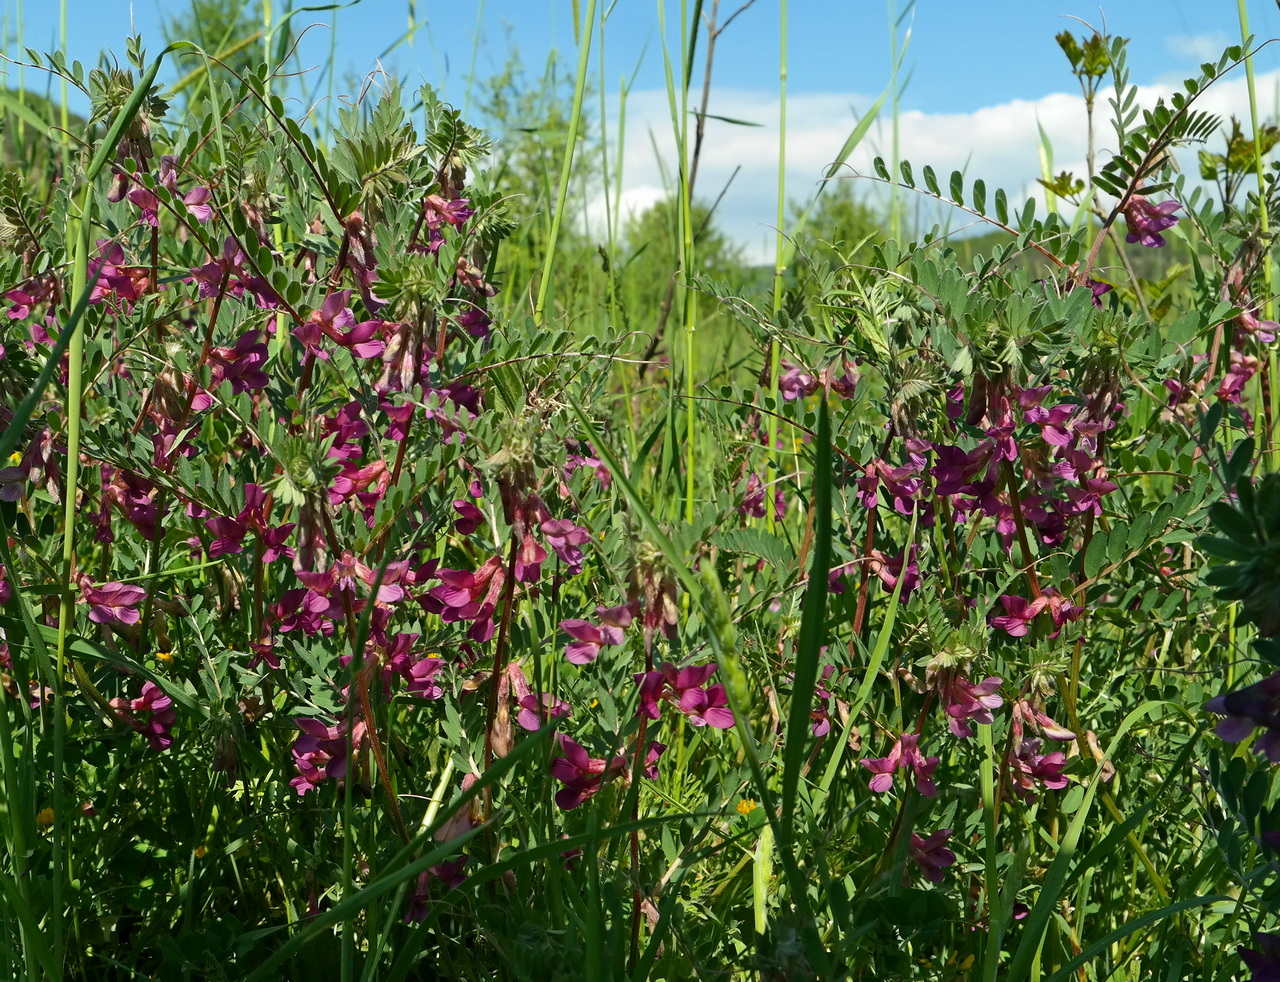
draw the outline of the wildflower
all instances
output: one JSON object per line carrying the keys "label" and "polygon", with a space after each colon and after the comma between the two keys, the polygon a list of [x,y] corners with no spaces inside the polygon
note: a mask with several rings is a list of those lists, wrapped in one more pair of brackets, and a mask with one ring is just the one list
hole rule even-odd
{"label": "wildflower", "polygon": [[912,545],[910,551],[910,558],[906,565],[904,575],[904,555],[900,554],[896,557],[889,557],[877,548],[871,551],[868,563],[869,568],[881,581],[885,590],[891,592],[896,588],[900,577],[903,581],[901,599],[905,602],[921,582],[921,576],[916,561],[918,546]]}
{"label": "wildflower", "polygon": [[243,333],[231,347],[215,347],[210,350],[209,360],[212,370],[212,387],[216,389],[223,381],[230,381],[233,395],[267,388],[269,377],[263,369],[270,355],[259,328]]}
{"label": "wildflower", "polygon": [[811,732],[814,737],[822,737],[827,735],[832,727],[829,713],[831,693],[825,685],[835,670],[835,665],[828,664],[823,667],[815,687],[815,708],[811,710]]}
{"label": "wildflower", "polygon": [[508,674],[512,688],[515,692],[517,704],[520,708],[517,717],[517,723],[526,731],[537,731],[549,720],[564,718],[571,715],[571,708],[568,703],[550,693],[536,693],[532,691],[521,667],[519,661],[512,661],[508,666]]}
{"label": "wildflower", "polygon": [[[567,519],[547,519],[541,523],[540,528],[548,544],[567,568],[570,575],[575,575],[581,572],[584,555],[580,547],[590,540],[590,533],[584,528]],[[626,621],[630,621],[629,613]]]}
{"label": "wildflower", "polygon": [[736,810],[740,815],[745,816],[749,815],[758,808],[758,803],[753,799],[741,799],[736,806]]}
{"label": "wildflower", "polygon": [[88,578],[81,576],[80,583],[82,601],[90,606],[89,620],[95,623],[104,624],[132,625],[138,623],[140,616],[137,606],[147,596],[143,588],[112,581],[95,587]]}
{"label": "wildflower", "polygon": [[456,859],[432,866],[420,874],[415,882],[415,889],[408,901],[403,919],[405,923],[416,923],[425,920],[428,914],[430,905],[430,886],[433,881],[438,881],[443,884],[446,891],[454,889],[467,880],[463,870],[468,860],[467,856],[461,856]]}
{"label": "wildflower", "polygon": [[748,478],[747,487],[744,495],[737,507],[738,512],[745,517],[765,518],[765,491],[760,477],[753,472]]}
{"label": "wildflower", "polygon": [[[302,731],[290,751],[299,774],[289,782],[302,797],[326,779],[341,781],[346,777],[348,767],[346,722],[333,726],[327,726],[315,717],[298,717],[293,722]],[[365,723],[358,720],[351,732],[352,751],[358,753],[364,739]]]}
{"label": "wildflower", "polygon": [[602,645],[621,645],[624,640],[623,628],[631,621],[630,611],[626,607],[607,609],[602,607],[596,610],[602,621],[598,626],[581,619],[568,619],[560,623],[561,629],[573,639],[565,648],[565,657],[569,662],[579,665],[589,664],[599,656]]}
{"label": "wildflower", "polygon": [[817,389],[819,384],[818,379],[810,373],[788,362],[783,362],[783,371],[778,382],[778,388],[785,401],[793,401],[809,395]]}
{"label": "wildflower", "polygon": [[909,769],[915,776],[917,789],[926,797],[933,797],[937,791],[932,775],[938,763],[938,757],[925,757],[918,749],[919,733],[903,733],[895,743],[887,757],[876,759],[863,759],[859,762],[874,775],[869,782],[870,791],[882,793],[892,788],[894,772]]}
{"label": "wildflower", "polygon": [[128,192],[127,196],[128,200],[139,208],[141,213],[140,222],[153,228],[158,227],[158,200],[152,192],[144,187],[138,186]]}
{"label": "wildflower", "polygon": [[1012,706],[1012,737],[1015,745],[1023,740],[1024,727],[1028,726],[1046,738],[1059,741],[1072,741],[1076,739],[1076,734],[1060,725],[1042,710],[1026,699],[1017,699]]}
{"label": "wildflower", "polygon": [[1255,752],[1273,764],[1280,763],[1280,671],[1246,688],[1218,695],[1205,706],[1207,710],[1225,717],[1217,726],[1215,732],[1224,742],[1237,743],[1249,737],[1255,729],[1262,730],[1253,747]]}
{"label": "wildflower", "polygon": [[354,315],[348,306],[350,291],[339,291],[328,295],[320,307],[313,311],[304,322],[293,329],[292,333],[302,344],[307,353],[322,360],[327,360],[330,355],[320,347],[322,338],[327,336],[335,340],[343,336],[343,332],[354,325]]}
{"label": "wildflower", "polygon": [[1019,793],[1026,799],[1030,799],[1033,795],[1037,782],[1047,788],[1057,790],[1067,786],[1069,779],[1062,773],[1066,761],[1065,754],[1059,751],[1041,755],[1042,741],[1038,738],[1029,738],[1021,741],[1010,751],[1006,759],[1012,779]]}
{"label": "wildflower", "polygon": [[1146,247],[1157,248],[1163,246],[1167,243],[1160,233],[1176,224],[1178,220],[1174,213],[1181,209],[1181,204],[1173,200],[1168,200],[1157,205],[1153,204],[1143,195],[1133,193],[1120,208],[1125,217],[1129,231],[1126,237],[1127,243],[1139,243]]}
{"label": "wildflower", "polygon": [[1005,611],[1005,615],[989,617],[988,622],[993,627],[1001,628],[1013,637],[1025,637],[1029,632],[1031,623],[1047,606],[1047,601],[1043,595],[1030,601],[1019,596],[1003,595],[998,599]]}
{"label": "wildflower", "polygon": [[1238,948],[1238,953],[1247,966],[1253,973],[1252,982],[1280,982],[1280,934],[1259,932],[1254,937],[1255,949]]}
{"label": "wildflower", "polygon": [[727,694],[721,684],[700,688],[717,670],[717,665],[689,666],[678,670],[670,663],[665,663],[654,671],[636,674],[634,678],[639,686],[639,702],[637,714],[652,719],[660,718],[660,703],[665,700],[673,702],[682,713],[689,717],[695,726],[709,726],[719,729],[730,729],[734,724],[734,716],[727,703]]}
{"label": "wildflower", "polygon": [[40,827],[47,828],[53,826],[55,819],[55,810],[51,807],[46,807],[38,812],[35,817],[36,822]]}
{"label": "wildflower", "polygon": [[173,651],[155,651],[154,657],[159,661],[167,665],[172,663],[175,657]]}
{"label": "wildflower", "polygon": [[1000,677],[989,677],[976,684],[970,682],[957,673],[945,673],[939,688],[939,695],[947,716],[950,731],[959,738],[970,738],[975,734],[968,720],[990,725],[993,721],[992,710],[1003,706],[1003,699],[997,692],[1003,681]]}
{"label": "wildflower", "polygon": [[183,197],[183,203],[189,214],[202,224],[211,220],[213,213],[213,209],[208,203],[211,193],[208,187],[196,186]]}
{"label": "wildflower", "polygon": [[551,765],[551,774],[565,786],[555,796],[556,805],[566,811],[574,809],[597,793],[606,779],[625,773],[627,765],[626,758],[617,755],[608,760],[592,758],[582,746],[563,734],[557,734],[557,741],[563,755],[554,759]]}
{"label": "wildflower", "polygon": [[161,752],[171,746],[172,740],[169,731],[177,717],[172,699],[153,682],[147,681],[143,685],[137,698],[128,700],[118,697],[112,699],[109,704],[121,721],[146,737],[153,749]]}
{"label": "wildflower", "polygon": [[446,623],[465,620],[473,623],[468,636],[474,641],[488,641],[493,632],[493,614],[506,577],[501,558],[494,556],[473,573],[464,570],[438,569],[434,574],[442,583],[428,591],[427,595],[419,600],[428,612],[439,614]]}
{"label": "wildflower", "polygon": [[926,879],[935,884],[941,882],[944,877],[944,870],[956,863],[956,855],[945,845],[952,834],[952,829],[941,829],[924,838],[917,834],[912,833],[909,850],[911,858],[919,867]]}
{"label": "wildflower", "polygon": [[460,515],[454,524],[455,530],[461,534],[468,535],[474,532],[483,524],[484,515],[476,505],[464,499],[457,499],[452,502],[453,509]]}

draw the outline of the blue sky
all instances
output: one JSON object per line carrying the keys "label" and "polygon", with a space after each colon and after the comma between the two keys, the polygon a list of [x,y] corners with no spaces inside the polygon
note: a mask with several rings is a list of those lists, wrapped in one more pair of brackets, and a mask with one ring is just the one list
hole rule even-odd
{"label": "blue sky", "polygon": [[[904,156],[942,171],[958,166],[1014,193],[1035,191],[1037,120],[1051,134],[1057,168],[1082,166],[1083,107],[1052,35],[1076,24],[1065,15],[1074,14],[1129,37],[1132,76],[1150,101],[1237,38],[1236,4],[1230,0],[1123,0],[1102,6],[1035,0],[958,3],[953,0],[920,0],[914,13],[901,127]],[[887,10],[883,0],[790,0],[789,185],[796,197],[806,195],[860,113],[884,87],[888,71]],[[721,223],[757,259],[769,250],[774,202],[777,101],[777,0],[756,0],[720,38],[711,112],[762,122],[756,130],[713,124],[704,161],[703,195],[712,196],[742,166],[722,204]],[[572,73],[574,61],[573,0],[415,1],[419,29],[411,45],[401,44],[381,64],[410,84],[431,80],[456,104],[464,104],[472,61],[481,79],[498,72],[514,48],[535,77],[554,50],[563,73]],[[668,154],[669,131],[656,0],[616,0],[606,28],[606,89],[640,64],[631,101],[624,182],[629,207],[642,207],[664,193],[656,154]],[[175,6],[151,0],[68,0],[70,56],[91,65],[103,47],[120,52],[132,22],[153,52],[160,48],[162,17]],[[408,0],[365,0],[337,13],[338,93],[365,75],[408,27]],[[45,50],[56,46],[58,0],[21,0],[25,43]],[[301,51],[303,66],[322,65],[329,55],[331,12],[303,12],[294,25],[321,25],[306,33]],[[1257,61],[1263,112],[1273,112],[1280,72],[1280,43],[1262,50]],[[1249,0],[1253,33],[1262,39],[1280,36],[1280,14],[1272,0]],[[1219,112],[1247,113],[1241,80],[1226,80],[1205,99]],[[1,0],[7,37],[14,37],[20,0]],[[878,131],[854,163],[865,170],[871,151],[887,147],[887,133]],[[665,0],[673,31],[680,0]],[[736,0],[721,0],[722,17],[738,7]],[[278,18],[285,2],[272,0]]]}
{"label": "blue sky", "polygon": [[[903,106],[938,112],[966,111],[1016,97],[1033,98],[1063,88],[1062,62],[1051,35],[1072,23],[1065,15],[1073,14],[1098,24],[1104,15],[1111,30],[1135,39],[1130,58],[1136,80],[1147,81],[1195,67],[1194,51],[1236,38],[1235,4],[1229,0],[1124,0],[1103,6],[1043,0],[958,3],[953,0],[920,0],[916,9],[910,54],[913,73]],[[479,2],[415,0],[417,20],[425,23],[410,46],[402,45],[384,63],[412,81],[430,78],[460,102],[479,25],[478,75],[498,71],[513,44],[529,67],[538,69],[554,49],[570,64],[573,56],[572,0],[486,0]],[[883,85],[888,62],[886,4],[878,0],[790,0],[791,91],[877,93]],[[757,0],[721,38],[715,81],[733,89],[771,88],[777,76],[777,0]],[[163,15],[177,5],[149,0],[68,0],[70,54],[89,65],[103,46],[118,50],[132,22],[157,49]],[[663,82],[655,0],[617,0],[607,26],[607,73],[612,81],[632,68],[644,52],[638,88],[658,88]],[[366,0],[338,13],[338,60],[347,75],[360,75],[372,68],[378,55],[408,29],[408,0]],[[3,6],[9,37],[14,36],[20,9],[28,45],[45,49],[57,44],[58,14],[57,0],[6,0]],[[1280,14],[1273,3],[1251,0],[1252,31],[1260,37],[1280,36]],[[306,63],[315,64],[328,57],[328,27],[310,32],[303,50]],[[297,14],[294,24],[327,24],[333,13]],[[678,2],[668,0],[670,25],[678,18]],[[1262,56],[1261,67],[1280,63],[1269,51]],[[734,10],[736,2],[721,0],[722,13]],[[274,0],[277,17],[284,4]]]}

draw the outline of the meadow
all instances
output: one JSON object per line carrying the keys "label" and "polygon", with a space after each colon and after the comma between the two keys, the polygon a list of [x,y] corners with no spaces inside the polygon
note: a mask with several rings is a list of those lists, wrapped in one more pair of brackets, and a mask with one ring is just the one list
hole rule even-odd
{"label": "meadow", "polygon": [[[713,0],[658,5],[672,140],[667,198],[639,214],[622,204],[628,90],[604,84],[612,4],[575,0],[571,72],[531,77],[518,65],[477,83],[470,113],[379,72],[346,87],[335,62],[302,73],[295,46],[302,24],[330,10],[200,0],[155,38],[121,38],[96,66],[9,43],[0,150],[0,413],[0,976],[17,979],[895,979],[1065,982],[1280,979],[1280,415],[1273,231],[1280,223],[1280,129],[1259,112],[1246,2],[1226,28],[1239,39],[1162,101],[1143,105],[1127,64],[1133,40],[1070,23],[1054,71],[1087,102],[1090,154],[1081,173],[1054,172],[1046,137],[1032,198],[901,156],[893,137],[865,169],[857,153],[895,129],[908,64],[910,4],[890,7],[892,77],[822,174],[788,187],[785,119],[780,122],[774,259],[754,265],[716,223],[723,190],[697,178],[713,115],[715,46],[731,44],[736,8]],[[1200,98],[1226,77],[1248,79],[1249,109],[1237,120],[1206,111]],[[788,0],[778,0],[779,90],[786,106]]]}

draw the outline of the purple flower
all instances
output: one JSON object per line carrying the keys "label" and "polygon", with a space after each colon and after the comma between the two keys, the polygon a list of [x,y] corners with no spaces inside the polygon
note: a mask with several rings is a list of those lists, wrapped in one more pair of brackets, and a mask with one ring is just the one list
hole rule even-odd
{"label": "purple flower", "polygon": [[1006,614],[1000,616],[992,616],[987,620],[991,626],[1005,630],[1011,637],[1025,637],[1029,632],[1031,623],[1047,607],[1047,601],[1043,595],[1031,601],[1019,596],[1003,595],[998,599]]}
{"label": "purple flower", "polygon": [[654,671],[634,675],[639,687],[640,699],[637,714],[652,719],[660,718],[660,705],[663,700],[670,701],[697,726],[709,726],[719,729],[730,729],[734,724],[734,716],[728,707],[727,694],[722,684],[700,688],[717,670],[717,665],[688,666],[678,670],[672,663],[665,663]]}
{"label": "purple flower", "polygon": [[[302,732],[293,745],[291,752],[298,775],[289,782],[299,796],[303,796],[322,782],[329,779],[340,781],[344,779],[348,768],[346,731],[343,722],[329,727],[315,717],[298,717],[293,721]],[[363,721],[357,721],[351,733],[351,749],[358,754],[364,739],[365,725]]]}
{"label": "purple flower", "polygon": [[596,625],[582,619],[568,619],[560,623],[561,629],[573,639],[565,648],[565,657],[572,664],[585,665],[595,661],[604,645],[619,645],[623,643],[624,637],[622,626],[606,624]]}
{"label": "purple flower", "polygon": [[459,514],[459,518],[454,522],[454,529],[462,535],[469,535],[483,524],[484,515],[476,505],[464,499],[457,499],[452,502],[453,509]]}
{"label": "purple flower", "polygon": [[988,725],[993,722],[992,710],[999,708],[1003,705],[1003,698],[997,693],[1003,681],[1000,677],[989,677],[976,684],[970,682],[958,674],[946,673],[939,688],[939,695],[947,716],[950,731],[959,738],[971,738],[975,732],[969,724],[969,720]]}
{"label": "purple flower", "polygon": [[172,745],[172,737],[168,734],[177,715],[171,698],[153,682],[147,681],[143,685],[137,698],[128,700],[118,697],[111,700],[109,704],[121,721],[146,737],[153,749],[161,752]]}
{"label": "purple flower", "polygon": [[1037,782],[1047,788],[1056,790],[1066,787],[1069,779],[1062,773],[1066,760],[1065,754],[1059,751],[1044,755],[1039,752],[1043,742],[1038,738],[1029,738],[1023,740],[1011,750],[1006,759],[1011,777],[1019,793],[1026,799],[1033,797]]}
{"label": "purple flower", "polygon": [[910,551],[910,561],[906,563],[905,578],[903,572],[904,558],[901,553],[896,557],[889,557],[878,549],[872,549],[868,562],[869,569],[880,579],[885,590],[891,592],[897,587],[899,578],[903,578],[901,599],[905,602],[921,582],[921,575],[916,560],[919,546],[913,545]]}
{"label": "purple flower", "polygon": [[547,519],[541,523],[540,528],[547,542],[559,558],[566,566],[570,575],[575,575],[581,572],[584,555],[580,547],[590,540],[590,532],[567,519]]}
{"label": "purple flower", "polygon": [[201,223],[210,221],[213,214],[212,208],[208,203],[211,193],[207,187],[198,186],[186,194],[183,199],[183,203],[189,214]]}
{"label": "purple flower", "polygon": [[1174,213],[1182,207],[1177,201],[1170,200],[1154,205],[1143,195],[1135,194],[1129,197],[1121,209],[1125,217],[1129,231],[1126,237],[1127,243],[1139,243],[1146,247],[1158,248],[1167,244],[1160,233],[1176,224],[1178,220]]}
{"label": "purple flower", "polygon": [[1255,949],[1238,948],[1238,953],[1249,969],[1254,973],[1251,982],[1280,982],[1280,934],[1258,932],[1254,937]]}
{"label": "purple flower", "polygon": [[819,384],[818,379],[810,373],[788,362],[783,362],[783,371],[778,382],[778,388],[785,401],[793,401],[809,395],[817,389]]}
{"label": "purple flower", "polygon": [[944,877],[944,870],[956,863],[956,855],[945,845],[953,833],[951,829],[941,829],[924,838],[915,833],[911,834],[910,849],[911,858],[919,867],[926,879],[933,883],[940,883]]}
{"label": "purple flower", "polygon": [[260,328],[244,332],[231,347],[215,347],[211,349],[209,359],[212,369],[212,386],[215,388],[224,381],[230,381],[233,395],[265,388],[269,383],[269,377],[263,369],[268,359],[268,349],[262,338]]}
{"label": "purple flower", "polygon": [[82,577],[80,583],[82,601],[90,606],[89,620],[101,624],[133,625],[139,622],[140,616],[137,606],[147,596],[143,588],[112,581],[95,587],[86,577]]}
{"label": "purple flower", "polygon": [[625,773],[627,765],[626,759],[619,755],[608,760],[592,758],[582,746],[563,734],[558,734],[557,739],[563,756],[555,758],[551,765],[551,774],[565,786],[555,796],[556,805],[566,811],[574,809],[597,793],[606,779]]}
{"label": "purple flower", "polygon": [[1217,726],[1215,732],[1224,742],[1237,743],[1249,737],[1256,728],[1262,731],[1252,746],[1255,752],[1273,764],[1280,763],[1280,671],[1261,681],[1242,689],[1217,696],[1206,705],[1206,710],[1225,717]]}
{"label": "purple flower", "polygon": [[925,757],[918,749],[919,733],[903,733],[895,743],[887,757],[876,759],[863,759],[859,762],[874,775],[869,782],[870,791],[881,794],[892,787],[894,773],[900,770],[910,770],[915,776],[917,788],[924,797],[934,797],[937,791],[932,775],[938,763],[938,757]]}

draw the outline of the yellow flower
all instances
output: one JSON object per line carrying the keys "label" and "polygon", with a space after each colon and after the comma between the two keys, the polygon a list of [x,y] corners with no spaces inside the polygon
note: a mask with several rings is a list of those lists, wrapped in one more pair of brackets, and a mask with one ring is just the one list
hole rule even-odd
{"label": "yellow flower", "polygon": [[174,653],[170,651],[157,651],[155,654],[155,658],[159,661],[165,664],[171,663],[174,659]]}
{"label": "yellow flower", "polygon": [[19,465],[22,459],[22,454],[16,451],[11,453],[8,459],[9,466],[15,466]]}
{"label": "yellow flower", "polygon": [[47,807],[36,814],[36,823],[40,826],[46,828],[52,826],[55,820],[55,815],[54,808]]}
{"label": "yellow flower", "polygon": [[752,799],[742,799],[737,804],[736,809],[739,814],[744,816],[748,815],[758,807],[758,803]]}
{"label": "yellow flower", "polygon": [[207,848],[204,844],[200,844],[193,850],[195,858],[200,859],[204,858],[207,853]]}

